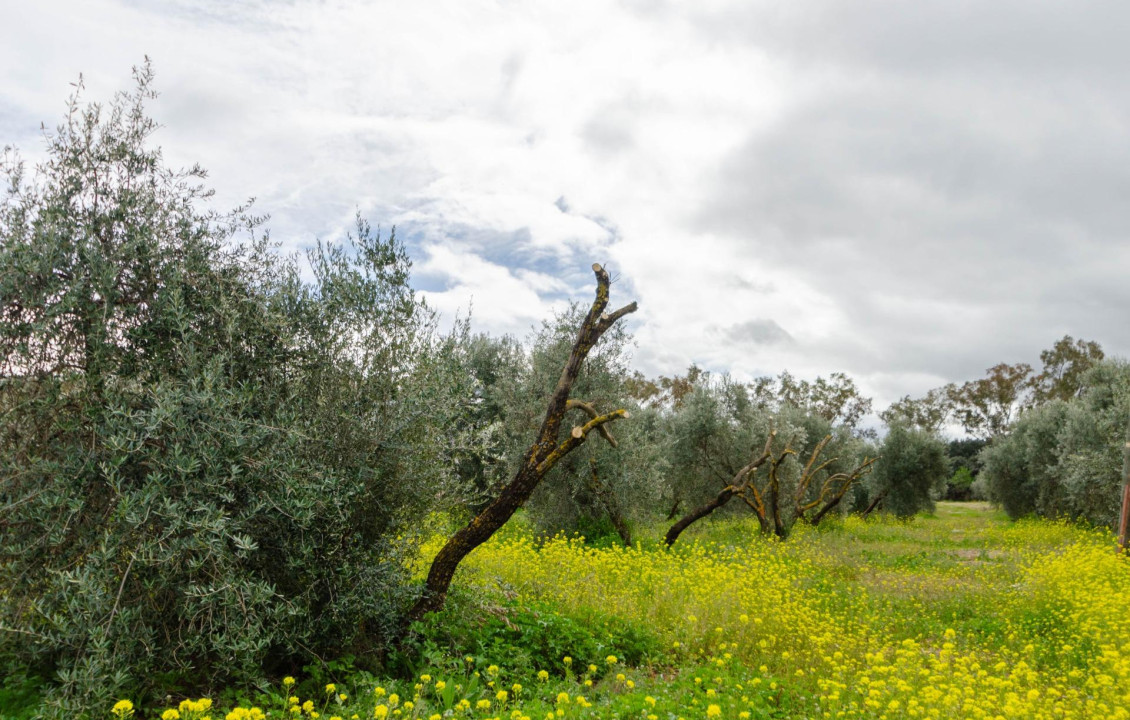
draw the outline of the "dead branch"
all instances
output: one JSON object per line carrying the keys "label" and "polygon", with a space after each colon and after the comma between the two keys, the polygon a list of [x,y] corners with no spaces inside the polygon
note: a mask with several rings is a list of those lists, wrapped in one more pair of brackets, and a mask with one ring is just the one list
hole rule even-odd
{"label": "dead branch", "polygon": [[[604,425],[629,416],[625,410],[619,409],[602,415],[579,401],[570,402],[570,392],[589,353],[602,336],[616,321],[637,309],[635,301],[610,313],[605,313],[609,300],[610,276],[603,266],[595,263],[592,267],[597,283],[595,298],[579,329],[576,339],[547,406],[545,417],[536,437],[511,481],[487,507],[449,539],[432,562],[422,595],[405,617],[407,622],[418,620],[428,613],[442,609],[452,579],[459,564],[466,555],[491,537],[530,496],[548,471],[559,461],[582,444],[592,430],[596,430],[615,446]],[[563,442],[559,438],[566,411],[577,407],[586,412],[590,419],[584,425],[574,428]]]}
{"label": "dead branch", "polygon": [[[575,408],[583,410],[590,418],[594,420],[598,418],[599,414],[591,404],[583,401],[572,399],[568,399],[566,405],[567,409],[573,409]],[[605,425],[603,424],[598,427],[598,430],[611,447],[617,448],[618,444]],[[623,417],[627,418],[627,412]]]}

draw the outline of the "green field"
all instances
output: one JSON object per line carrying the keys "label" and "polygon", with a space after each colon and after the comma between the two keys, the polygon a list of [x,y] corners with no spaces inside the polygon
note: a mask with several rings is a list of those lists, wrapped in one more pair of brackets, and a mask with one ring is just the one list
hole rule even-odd
{"label": "green field", "polygon": [[[786,543],[763,540],[749,521],[729,520],[702,523],[684,536],[674,551],[662,550],[656,526],[633,548],[589,544],[577,537],[538,542],[517,522],[471,556],[461,570],[448,609],[419,626],[410,651],[384,659],[390,677],[376,677],[345,664],[315,670],[291,684],[245,696],[231,691],[208,702],[182,702],[179,717],[470,718],[768,718],[773,717],[1130,718],[1130,566],[1115,553],[1109,533],[1045,521],[1011,522],[984,504],[939,503],[936,514],[907,521],[857,519],[797,533]],[[137,716],[157,716],[164,708],[136,708]]]}

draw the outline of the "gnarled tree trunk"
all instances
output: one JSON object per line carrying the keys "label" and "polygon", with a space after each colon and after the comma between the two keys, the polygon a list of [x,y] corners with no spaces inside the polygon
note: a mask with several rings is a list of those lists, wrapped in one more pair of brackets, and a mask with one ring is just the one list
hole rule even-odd
{"label": "gnarled tree trunk", "polygon": [[[791,447],[793,439],[789,440],[779,454],[773,455],[772,443],[776,433],[771,431],[762,454],[737,473],[732,481],[712,500],[690,513],[670,528],[666,536],[666,545],[671,546],[688,526],[728,503],[734,497],[740,497],[756,514],[763,534],[772,533],[785,540],[792,522],[786,524],[781,505],[781,488],[779,470],[788,458],[797,454]],[[849,472],[832,473],[824,479],[814,499],[806,500],[818,474],[838,459],[836,457],[819,463],[820,457],[832,436],[827,436],[817,444],[802,471],[794,492],[793,521],[804,520],[815,526],[830,512],[840,504],[848,491],[863,476],[870,472],[876,458],[865,458],[859,466]],[[768,461],[767,476],[763,487],[759,488],[756,479],[757,470]],[[817,512],[810,518],[805,515],[812,510]]]}
{"label": "gnarled tree trunk", "polygon": [[[572,387],[588,354],[602,336],[616,321],[637,309],[635,301],[607,315],[604,311],[609,301],[610,276],[600,264],[593,264],[597,282],[596,297],[583,322],[553,394],[548,404],[545,418],[535,441],[528,450],[516,474],[495,500],[449,539],[432,562],[422,595],[406,616],[407,621],[412,622],[442,608],[452,579],[459,563],[473,550],[491,537],[530,496],[547,472],[560,460],[585,442],[590,432],[595,430],[611,441],[606,424],[629,415],[625,410],[619,409],[600,415],[589,404],[569,399]],[[574,408],[583,410],[589,417],[586,423],[573,427],[565,441],[558,439],[566,412]]]}
{"label": "gnarled tree trunk", "polygon": [[763,453],[737,472],[729,485],[724,488],[710,501],[695,509],[675,523],[668,531],[665,537],[665,543],[669,547],[675,543],[682,532],[693,523],[709,515],[729,502],[736,495],[744,495],[745,490],[751,486],[755,473],[759,467],[771,458],[771,444],[776,432],[771,432],[765,446]]}

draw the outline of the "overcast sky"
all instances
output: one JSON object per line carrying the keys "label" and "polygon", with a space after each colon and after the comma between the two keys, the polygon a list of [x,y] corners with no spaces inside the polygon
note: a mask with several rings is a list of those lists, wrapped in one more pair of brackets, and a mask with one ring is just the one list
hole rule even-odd
{"label": "overcast sky", "polygon": [[164,127],[156,138],[173,164],[206,166],[222,208],[254,195],[275,239],[292,251],[344,235],[358,210],[374,225],[396,225],[414,257],[414,283],[448,319],[472,303],[475,329],[521,335],[570,299],[591,300],[593,261],[606,263],[614,273],[613,304],[638,299],[636,365],[648,374],[681,372],[690,362],[745,378],[787,370],[802,377],[848,371],[881,408],[897,397],[976,377],[998,361],[1038,363],[1038,352],[1066,333],[1099,341],[1111,355],[1130,352],[1130,42],[1130,3],[1023,0],[916,2],[444,2],[280,1],[276,2],[79,0],[68,2],[0,0],[0,144],[14,144],[31,161],[43,150],[39,123],[55,126],[80,71],[92,100],[130,87],[130,67],[151,57],[161,97],[151,108]]}

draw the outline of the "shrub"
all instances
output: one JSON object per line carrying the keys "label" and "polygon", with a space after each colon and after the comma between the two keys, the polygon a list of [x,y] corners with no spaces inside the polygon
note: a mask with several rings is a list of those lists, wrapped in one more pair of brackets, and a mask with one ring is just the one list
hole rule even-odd
{"label": "shrub", "polygon": [[[572,609],[568,615],[550,601],[506,602],[500,605],[490,605],[472,595],[460,594],[453,597],[443,611],[430,615],[412,626],[413,637],[404,646],[405,656],[440,665],[448,658],[470,655],[477,658],[504,659],[510,668],[525,668],[531,678],[540,669],[561,672],[563,658],[569,656],[580,668],[592,663],[604,668],[603,658],[613,654],[629,665],[638,665],[646,659],[661,654],[659,640],[640,624],[589,609]],[[412,669],[404,667],[402,673],[410,676]]]}
{"label": "shrub", "polygon": [[450,486],[443,429],[458,407],[460,372],[455,351],[435,338],[433,319],[408,286],[409,261],[395,238],[372,233],[362,221],[349,248],[319,245],[311,254],[314,282],[303,283],[295,263],[280,257],[257,231],[260,221],[242,208],[226,216],[204,209],[203,170],[171,171],[147,142],[156,125],[144,115],[153,77],[148,66],[136,71],[137,88],[104,108],[72,98],[67,119],[48,140],[48,159],[29,183],[14,153],[4,158],[8,189],[0,207],[0,577],[0,654],[56,681],[48,691],[55,714],[108,709],[114,696],[128,688],[142,699],[163,685],[186,689],[258,680],[265,668],[293,668],[312,657],[375,644],[394,626],[408,590],[405,563],[415,522]]}
{"label": "shrub", "polygon": [[946,482],[945,499],[953,501],[964,501],[972,499],[974,478],[968,467],[960,466]]}

